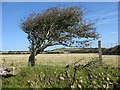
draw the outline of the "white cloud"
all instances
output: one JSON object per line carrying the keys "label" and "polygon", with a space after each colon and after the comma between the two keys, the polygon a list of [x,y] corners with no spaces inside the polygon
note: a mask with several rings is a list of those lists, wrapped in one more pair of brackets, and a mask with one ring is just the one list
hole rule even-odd
{"label": "white cloud", "polygon": [[115,12],[116,11],[108,13],[106,12],[102,12],[92,15],[87,16],[88,20],[90,18],[99,18],[100,21],[97,23],[97,25],[102,24],[112,24],[110,23],[118,24],[118,12],[117,11]]}
{"label": "white cloud", "polygon": [[110,24],[115,23],[113,24],[118,24],[118,18],[117,17],[115,18],[109,18],[104,20],[97,23],[97,25],[104,24]]}
{"label": "white cloud", "polygon": [[111,32],[112,34],[116,34],[118,32]]}
{"label": "white cloud", "polygon": [[95,14],[91,15],[87,15],[87,18],[89,18],[93,17],[91,18],[95,17],[104,18],[113,16],[117,16],[118,14],[117,10],[116,12],[109,12],[111,13],[103,12],[102,10],[102,12]]}
{"label": "white cloud", "polygon": [[118,12],[113,12],[106,14],[102,14],[102,18],[105,18],[106,17],[118,15]]}

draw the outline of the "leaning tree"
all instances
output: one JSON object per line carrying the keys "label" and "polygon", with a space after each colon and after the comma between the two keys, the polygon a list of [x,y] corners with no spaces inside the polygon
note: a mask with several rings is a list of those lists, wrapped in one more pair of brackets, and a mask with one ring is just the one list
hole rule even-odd
{"label": "leaning tree", "polygon": [[85,15],[87,10],[82,6],[75,6],[65,7],[58,5],[58,6],[50,8],[40,12],[41,13],[32,13],[26,18],[22,19],[20,26],[21,29],[28,35],[27,37],[30,43],[30,44],[29,48],[31,53],[29,57],[28,64],[30,66],[34,66],[35,64],[35,56],[41,52],[43,52],[45,48],[49,47],[47,46],[61,45],[69,47],[77,47],[88,46],[90,43],[92,41],[99,38],[99,34],[96,32],[96,28],[95,23],[96,25],[96,20],[90,20],[86,19]]}

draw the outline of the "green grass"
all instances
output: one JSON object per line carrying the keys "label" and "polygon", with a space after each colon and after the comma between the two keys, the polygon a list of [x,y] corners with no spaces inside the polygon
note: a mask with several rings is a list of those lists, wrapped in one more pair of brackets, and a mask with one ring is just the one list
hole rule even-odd
{"label": "green grass", "polygon": [[[61,66],[57,66],[41,65],[37,65],[34,67],[23,67],[22,66],[21,71],[17,76],[13,77],[9,77],[9,78],[2,77],[2,87],[5,88],[29,88],[28,81],[30,81],[30,88],[71,88],[71,86],[73,79],[74,71],[73,67],[67,68]],[[75,88],[79,86],[77,85],[81,85],[83,89],[84,88],[93,88],[97,87],[98,88],[102,88],[104,84],[107,88],[107,84],[108,84],[110,89],[111,86],[110,85],[113,85],[118,79],[118,69],[116,68],[105,69],[101,68],[92,68],[88,67],[91,71],[92,72],[88,73],[87,69],[80,70],[77,70],[76,75],[76,80],[73,86]],[[63,80],[61,79],[60,78],[60,77],[64,78]],[[108,76],[109,80],[106,79]],[[92,75],[91,77],[88,75]],[[81,81],[82,79],[82,83]]]}
{"label": "green grass", "polygon": [[[92,59],[99,56],[96,54],[87,53],[85,54],[40,54],[37,56],[36,57],[37,61],[36,62],[36,66],[34,67],[28,67],[28,61],[29,55],[2,55],[2,59],[4,59],[0,61],[3,65],[4,66],[14,66],[18,68],[21,68],[21,72],[15,77],[11,77],[7,78],[2,77],[2,87],[5,88],[27,88],[29,87],[28,83],[29,79],[31,83],[30,87],[33,88],[71,88],[71,85],[73,80],[74,71],[73,67],[67,68],[65,68],[65,66],[79,60],[80,59],[84,57],[84,60],[81,61],[80,64],[84,64],[83,65]],[[118,55],[103,55],[103,63],[107,65],[109,65],[114,68],[107,69],[101,68],[88,67],[91,71],[91,73],[90,74],[94,76],[89,76],[87,69],[84,69],[80,71],[77,71],[76,76],[76,80],[73,86],[72,87],[76,87],[80,86],[84,88],[93,88],[97,87],[101,88],[105,86],[106,88],[107,86],[107,82],[110,88],[115,82],[117,82],[119,76],[118,69],[116,68],[118,65]],[[60,80],[60,76],[64,78],[64,80]],[[107,77],[111,80],[106,80],[106,78]],[[5,63],[4,61],[5,58]],[[82,79],[82,84],[81,82]]]}

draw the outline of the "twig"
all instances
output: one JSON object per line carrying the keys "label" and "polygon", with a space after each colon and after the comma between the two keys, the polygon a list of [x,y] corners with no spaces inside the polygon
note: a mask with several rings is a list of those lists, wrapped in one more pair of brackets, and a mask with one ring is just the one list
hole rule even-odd
{"label": "twig", "polygon": [[92,61],[82,67],[83,68],[77,69],[80,70],[91,65],[93,62],[94,64],[98,62],[99,60],[95,61]]}
{"label": "twig", "polygon": [[[81,68],[80,69],[78,68],[82,65],[79,64],[77,67],[75,64],[79,62],[80,60],[84,60],[83,59],[79,59],[79,61],[77,61],[74,63],[71,64],[73,65],[74,64],[75,65],[74,68],[75,72],[74,73],[73,81],[71,85],[73,85],[75,81],[75,78],[77,70],[80,70],[89,66],[93,63],[94,64],[98,62],[100,60],[92,61],[91,61],[85,65]],[[92,70],[87,69],[90,71]],[[97,57],[97,59],[98,59],[98,58]],[[92,74],[92,76],[93,76],[93,75]]]}
{"label": "twig", "polygon": [[83,59],[80,59],[77,61],[71,64],[74,65],[76,64],[85,58],[81,58]]}
{"label": "twig", "polygon": [[[77,61],[71,64],[71,65],[75,65],[76,64],[85,58],[81,58],[83,59],[80,59]],[[69,64],[65,67],[68,68],[69,68],[70,65]]]}

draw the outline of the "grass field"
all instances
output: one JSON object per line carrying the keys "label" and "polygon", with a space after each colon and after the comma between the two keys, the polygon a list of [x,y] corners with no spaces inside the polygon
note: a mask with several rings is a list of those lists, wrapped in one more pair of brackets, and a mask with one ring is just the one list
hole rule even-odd
{"label": "grass field", "polygon": [[[2,55],[2,59],[1,61],[4,67],[5,66],[14,66],[18,68],[20,67],[21,71],[14,77],[10,77],[8,78],[2,77],[2,87],[5,88],[84,88],[112,88],[116,82],[118,82],[120,76],[118,72],[119,69],[115,68],[111,68],[107,69],[101,68],[90,67],[80,70],[77,71],[76,75],[76,79],[73,85],[72,84],[74,75],[74,71],[73,67],[67,68],[65,68],[65,66],[79,60],[80,59],[85,58],[79,63],[83,64],[87,63],[89,61],[94,58],[98,57],[98,54],[94,54],[88,53],[90,54],[40,54],[36,56],[36,66],[32,67],[28,67],[28,60],[29,56],[28,54],[26,55]],[[118,55],[103,55],[103,63],[111,66],[112,67],[117,67],[118,65]],[[28,84],[28,81],[30,81],[30,84]]]}
{"label": "grass field", "polygon": [[[90,60],[96,57],[99,57],[97,53],[95,54],[90,53],[88,54],[40,54],[36,56],[36,60],[37,58],[36,62],[37,66],[38,64],[41,65],[48,65],[63,66],[67,66],[65,65],[70,64],[80,59],[84,58],[80,63],[84,64],[88,62]],[[28,62],[29,54],[25,55],[17,54],[19,55],[0,55],[2,56],[2,60],[3,66],[6,65],[11,66],[9,65],[20,67],[24,67],[28,66]],[[104,63],[113,67],[117,67],[118,65],[118,57],[120,56],[116,55],[102,55],[103,60],[103,64]]]}
{"label": "grass field", "polygon": [[91,88],[112,88],[114,84],[115,84],[118,79],[117,69],[110,69],[96,68],[92,69],[88,68],[92,71],[90,72],[86,69],[78,70],[76,74],[76,79],[73,85],[71,85],[73,81],[74,73],[74,69],[72,68],[67,68],[58,66],[40,65],[36,65],[35,67],[31,67],[21,68],[21,71],[17,76],[13,77],[6,78],[2,77],[2,87],[5,88],[84,88],[82,89]]}

